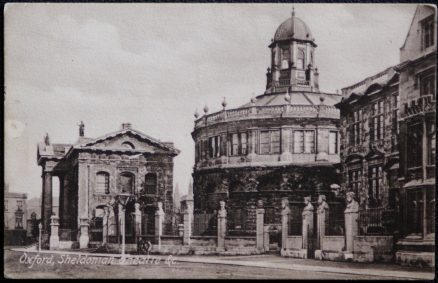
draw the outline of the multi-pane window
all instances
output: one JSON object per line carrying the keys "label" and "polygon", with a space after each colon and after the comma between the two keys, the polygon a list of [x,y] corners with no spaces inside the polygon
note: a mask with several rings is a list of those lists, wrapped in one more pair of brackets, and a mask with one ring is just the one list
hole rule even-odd
{"label": "multi-pane window", "polygon": [[295,130],[294,133],[294,153],[314,153],[315,151],[315,132],[312,130]]}
{"label": "multi-pane window", "polygon": [[281,48],[281,69],[287,69],[289,68],[289,64],[290,54],[289,48],[285,47],[287,48]]}
{"label": "multi-pane window", "polygon": [[421,166],[422,162],[422,142],[423,128],[421,123],[416,123],[418,124],[412,124],[408,126],[407,137],[407,147],[409,151],[409,158],[407,158],[407,162],[408,168],[418,167]]}
{"label": "multi-pane window", "polygon": [[146,194],[151,194],[155,195],[157,192],[157,175],[153,173],[149,173],[145,175],[145,182],[144,187],[145,185],[145,190]]}
{"label": "multi-pane window", "polygon": [[338,132],[334,131],[330,131],[329,136],[329,154],[337,154],[338,152]]}
{"label": "multi-pane window", "polygon": [[379,165],[377,166],[371,166],[370,165],[368,174],[369,178],[369,187],[368,198],[370,206],[378,206],[380,203],[380,193],[383,177],[383,172],[382,167],[383,166]]}
{"label": "multi-pane window", "polygon": [[406,227],[408,234],[415,235],[421,235],[423,231],[423,205],[424,207],[423,193],[421,189],[408,189],[407,192],[407,208],[409,212],[408,214],[407,223]]}
{"label": "multi-pane window", "polygon": [[349,130],[350,132],[349,137],[350,145],[357,145],[361,143],[361,138],[363,133],[362,124],[362,110],[357,110],[352,113],[351,119],[351,123],[349,126]]}
{"label": "multi-pane window", "polygon": [[215,157],[219,157],[220,155],[220,149],[221,141],[220,136],[213,136],[215,137],[211,137],[208,139],[209,147],[209,156],[210,158]]}
{"label": "multi-pane window", "polygon": [[260,134],[260,154],[276,154],[280,153],[280,130],[271,130],[269,131],[261,131]]}
{"label": "multi-pane window", "polygon": [[231,155],[235,156],[238,155],[246,155],[247,153],[247,133],[233,133],[231,136]]}
{"label": "multi-pane window", "polygon": [[96,193],[109,194],[109,174],[105,172],[100,172],[96,174]]}
{"label": "multi-pane window", "polygon": [[432,18],[428,18],[422,22],[422,43],[423,49],[427,48],[433,45],[434,43],[434,21],[433,16]]}
{"label": "multi-pane window", "polygon": [[398,93],[396,93],[396,94],[392,96],[393,108],[392,119],[393,133],[395,134],[399,134],[399,126],[398,117],[400,102],[400,97]]}
{"label": "multi-pane window", "polygon": [[17,200],[16,204],[17,202],[17,208],[18,210],[22,210],[23,205],[23,201],[19,200]]}
{"label": "multi-pane window", "polygon": [[372,106],[372,117],[370,120],[370,137],[371,141],[375,141],[383,139],[384,131],[384,100],[379,100],[381,101],[375,102]]}
{"label": "multi-pane window", "polygon": [[349,181],[350,189],[357,195],[358,195],[360,188],[362,177],[362,170],[360,169],[356,169],[349,171]]}
{"label": "multi-pane window", "polygon": [[432,95],[434,98],[435,96],[435,90],[436,92],[435,85],[435,74],[433,73],[431,74],[430,74],[420,77],[420,95],[423,96],[428,95]]}

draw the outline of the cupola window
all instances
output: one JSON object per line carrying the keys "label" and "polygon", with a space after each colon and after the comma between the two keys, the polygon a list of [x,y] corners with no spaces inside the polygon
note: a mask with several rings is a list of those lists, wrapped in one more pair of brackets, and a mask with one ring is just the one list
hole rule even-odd
{"label": "cupola window", "polygon": [[304,69],[305,63],[305,54],[304,49],[300,48],[299,50],[298,48],[297,59],[297,68],[300,69]]}

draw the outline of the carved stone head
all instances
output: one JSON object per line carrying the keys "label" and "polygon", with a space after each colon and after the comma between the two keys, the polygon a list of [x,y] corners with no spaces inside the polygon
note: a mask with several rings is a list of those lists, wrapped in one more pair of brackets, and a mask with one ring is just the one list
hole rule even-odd
{"label": "carved stone head", "polygon": [[321,204],[326,201],[326,196],[324,195],[319,195],[318,200],[318,204]]}
{"label": "carved stone head", "polygon": [[223,201],[221,201],[219,202],[220,206],[220,210],[225,210],[225,202]]}
{"label": "carved stone head", "polygon": [[162,206],[162,202],[158,202],[157,204],[158,210],[162,210],[163,209]]}
{"label": "carved stone head", "polygon": [[257,208],[263,208],[263,200],[258,200],[257,203]]}
{"label": "carved stone head", "polygon": [[311,197],[309,195],[308,197],[304,197],[304,202],[307,206],[311,201]]}
{"label": "carved stone head", "polygon": [[355,194],[354,192],[348,192],[347,191],[346,196],[347,203],[350,203],[354,200]]}
{"label": "carved stone head", "polygon": [[140,208],[140,203],[137,202],[133,205],[135,206],[135,210],[139,210]]}
{"label": "carved stone head", "polygon": [[288,198],[282,198],[282,203],[281,201],[282,207],[282,209],[286,209],[289,205],[289,201]]}

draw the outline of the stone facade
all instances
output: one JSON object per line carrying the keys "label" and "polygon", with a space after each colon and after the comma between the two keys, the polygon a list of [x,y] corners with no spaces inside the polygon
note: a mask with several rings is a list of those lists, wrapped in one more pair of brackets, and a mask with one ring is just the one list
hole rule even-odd
{"label": "stone facade", "polygon": [[437,23],[436,6],[428,5],[418,5],[412,23],[404,44],[400,50],[400,58],[405,63],[400,70],[400,95],[401,99],[400,132],[400,165],[401,224],[401,238],[397,243],[398,251],[396,255],[397,261],[403,264],[424,265],[434,266],[435,236],[435,207],[436,181],[435,177],[436,163],[436,44]]}
{"label": "stone facade", "polygon": [[398,204],[399,135],[399,112],[400,106],[398,65],[387,69],[352,86],[341,89],[345,98],[337,105],[341,112],[341,126],[340,130],[342,171],[343,179],[342,184],[344,191],[354,191],[362,208],[379,207],[388,207],[395,208]]}
{"label": "stone facade", "polygon": [[301,211],[303,196],[310,196],[315,205],[319,193],[327,194],[328,203],[336,199],[335,193],[331,191],[330,186],[339,182],[335,164],[339,163],[339,110],[333,105],[340,101],[340,95],[320,92],[318,82],[318,73],[314,56],[316,45],[307,25],[293,14],[290,18],[280,25],[270,45],[271,51],[271,66],[268,70],[266,90],[264,94],[252,98],[250,102],[238,108],[228,110],[226,100],[222,102],[223,110],[209,115],[207,105],[201,118],[195,112],[195,124],[192,136],[195,142],[195,163],[193,175],[194,184],[193,188],[195,212],[218,210],[219,201],[226,200],[228,233],[232,235],[256,235],[257,201],[263,200],[265,224],[280,223],[281,201],[283,197],[289,198],[293,211]]}
{"label": "stone facade", "polygon": [[[70,145],[51,144],[47,136],[45,142],[38,145],[38,164],[43,168],[43,196],[42,215],[43,229],[48,232],[50,217],[52,213],[52,177],[57,176],[60,181],[59,219],[60,229],[65,230],[77,231],[85,225],[90,225],[87,235],[79,235],[82,237],[89,236],[90,241],[101,241],[102,227],[103,218],[108,216],[108,234],[115,237],[120,230],[116,215],[118,207],[114,204],[119,194],[129,194],[129,201],[126,207],[127,237],[135,236],[135,227],[134,218],[129,215],[135,212],[134,202],[140,203],[144,219],[142,233],[146,234],[153,233],[155,213],[158,202],[162,202],[164,211],[173,211],[173,158],[180,152],[170,143],[161,142],[131,128],[130,124],[123,124],[121,130],[106,135],[96,139],[87,138],[83,136],[83,128],[77,143]],[[164,226],[171,226],[171,219],[166,219]],[[74,240],[78,239],[73,235]]]}

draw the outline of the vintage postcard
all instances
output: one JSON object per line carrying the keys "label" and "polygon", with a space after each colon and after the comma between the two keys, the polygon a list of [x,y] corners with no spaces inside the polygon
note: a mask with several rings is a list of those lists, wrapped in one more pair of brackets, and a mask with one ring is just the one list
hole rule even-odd
{"label": "vintage postcard", "polygon": [[241,4],[189,3],[11,3],[4,5],[5,135],[4,223],[4,278],[202,279],[348,279],[433,280],[435,275],[436,97],[437,6],[430,4],[297,4],[253,3]]}

